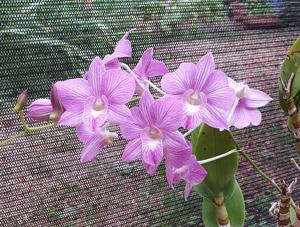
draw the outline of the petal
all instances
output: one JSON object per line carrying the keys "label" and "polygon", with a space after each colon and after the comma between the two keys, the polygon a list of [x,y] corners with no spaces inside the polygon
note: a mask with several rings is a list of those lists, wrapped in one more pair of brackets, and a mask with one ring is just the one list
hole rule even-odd
{"label": "petal", "polygon": [[186,173],[183,178],[184,180],[193,186],[198,184],[201,183],[207,174],[206,170],[199,164],[195,156],[193,155],[192,154],[190,161],[190,165],[187,172]]}
{"label": "petal", "polygon": [[113,69],[105,72],[102,79],[103,81],[102,94],[106,96],[110,104],[111,103],[120,104],[124,104],[130,101],[134,93],[135,89],[135,82],[131,77],[129,74],[122,70],[118,69]]}
{"label": "petal", "polygon": [[131,141],[126,145],[126,146],[122,156],[122,160],[127,161],[132,161],[140,158],[141,157],[142,149],[141,144],[141,140],[139,139],[135,139]]}
{"label": "petal", "polygon": [[83,111],[85,100],[90,96],[91,92],[91,88],[89,85],[87,80],[82,78],[77,78],[79,79],[72,79],[64,81],[60,81],[56,83],[57,92],[61,102],[65,108],[66,110],[75,111],[73,112],[79,111]]}
{"label": "petal", "polygon": [[222,129],[226,129],[228,128],[227,124],[227,120],[225,114],[225,112],[215,107],[210,105],[206,105],[206,107],[202,109],[201,113],[202,111],[203,122],[207,124],[212,127]]}
{"label": "petal", "polygon": [[110,55],[105,56],[105,57],[103,60],[105,63],[106,64],[113,60],[117,58],[130,57],[132,56],[132,50],[131,43],[128,39],[129,33],[133,31],[135,29],[132,29],[130,30],[124,34],[124,35],[117,43],[113,53]]}
{"label": "petal", "polygon": [[154,165],[150,164],[147,163],[143,161],[143,164],[148,174],[152,175],[155,174],[156,171],[159,165],[159,164]]}
{"label": "petal", "polygon": [[190,130],[191,129],[198,127],[203,121],[203,118],[200,111],[192,115],[185,115],[183,119],[183,127]]}
{"label": "petal", "polygon": [[161,82],[161,88],[169,94],[174,94],[174,95],[178,94],[182,94],[188,89],[193,89],[196,82],[195,79],[197,71],[196,72],[196,67],[194,64],[190,63],[182,63],[176,71],[172,73],[168,73],[163,76]]}
{"label": "petal", "polygon": [[145,73],[149,79],[149,77],[159,76],[162,76],[166,74],[167,72],[168,74],[168,69],[164,62],[157,60],[152,60],[150,64],[147,69],[146,73]]}
{"label": "petal", "polygon": [[124,105],[113,104],[109,106],[108,119],[111,122],[115,124],[120,124],[125,123],[131,121],[132,117],[130,109],[125,105]]}
{"label": "petal", "polygon": [[242,99],[245,105],[250,108],[256,108],[264,106],[269,103],[272,99],[270,96],[263,92],[255,89],[251,89],[251,87],[247,93],[246,91],[246,93],[243,99]]}
{"label": "petal", "polygon": [[76,132],[77,136],[81,142],[85,142],[89,140],[88,139],[93,135],[94,132],[91,129],[91,128],[86,125],[87,124],[82,123],[76,126]]}
{"label": "petal", "polygon": [[135,68],[133,70],[138,76],[141,79],[147,79],[146,73],[148,66],[149,66],[153,56],[153,48],[148,48],[143,54]]}
{"label": "petal", "polygon": [[184,190],[184,197],[186,202],[187,200],[187,199],[191,191],[193,186],[191,184],[187,183],[186,184]]}
{"label": "petal", "polygon": [[97,155],[100,151],[102,149],[107,145],[107,143],[105,139],[105,134],[103,133],[94,133],[88,140],[84,146],[81,156],[80,162],[83,163],[95,160],[95,159]]}
{"label": "petal", "polygon": [[257,109],[248,109],[247,112],[248,110],[248,115],[252,125],[255,126],[256,126],[260,125],[262,118],[261,112]]}
{"label": "petal", "polygon": [[153,121],[151,115],[151,107],[154,102],[154,100],[152,96],[148,90],[145,90],[143,94],[140,99],[139,104],[139,114],[138,111],[134,111],[137,113],[134,115],[139,115],[139,117],[141,121],[144,125],[152,125]]}
{"label": "petal", "polygon": [[196,66],[197,66],[197,72],[196,76],[194,80],[195,85],[194,86],[195,90],[201,91],[208,78],[210,74],[215,68],[214,60],[213,56],[211,52],[209,52],[200,59]]}
{"label": "petal", "polygon": [[130,140],[138,138],[140,135],[142,128],[138,126],[138,125],[131,122],[127,122],[129,123],[125,123],[120,126],[121,134],[125,139]]}
{"label": "petal", "polygon": [[232,117],[231,124],[237,128],[240,129],[244,128],[250,125],[251,121],[250,117],[247,111],[249,110],[241,104],[239,103],[234,112],[233,113]]}
{"label": "petal", "polygon": [[50,115],[52,111],[52,107],[51,102],[49,99],[38,99],[31,103],[31,104],[28,108],[27,113],[26,111],[26,116],[34,120],[44,121],[49,120],[49,115]]}
{"label": "petal", "polygon": [[60,118],[59,123],[59,125],[76,126],[82,123],[82,112],[73,112],[65,111]]}
{"label": "petal", "polygon": [[170,97],[165,97],[157,100],[152,104],[150,110],[151,112],[151,116],[155,125],[159,128],[169,132],[174,131],[175,131],[180,127],[182,120],[183,115],[182,114],[182,107],[181,102],[178,102],[174,100]]}
{"label": "petal", "polygon": [[235,95],[235,93],[233,89],[228,86],[228,82],[227,77],[223,72],[218,70],[214,70],[209,76],[203,88],[203,92],[206,94],[207,98],[207,102],[212,105],[222,109],[227,110],[231,107],[234,101]]}
{"label": "petal", "polygon": [[106,70],[105,71],[105,67],[102,61],[99,57],[95,57],[91,63],[88,71],[87,74],[88,81],[92,89],[94,97],[95,96],[99,96],[101,95],[102,81],[102,77]]}

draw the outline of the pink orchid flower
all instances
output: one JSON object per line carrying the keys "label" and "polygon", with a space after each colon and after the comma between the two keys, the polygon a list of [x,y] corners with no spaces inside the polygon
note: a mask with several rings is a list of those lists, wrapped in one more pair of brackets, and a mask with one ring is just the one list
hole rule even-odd
{"label": "pink orchid flower", "polygon": [[233,89],[229,87],[226,75],[221,71],[215,69],[214,59],[212,53],[208,53],[200,59],[200,60],[196,65],[192,63],[182,63],[175,72],[166,74],[161,81],[161,85],[163,90],[183,104],[183,110],[184,117],[183,122],[183,126],[188,129],[196,128],[199,124],[204,123],[216,128],[227,128],[227,124],[223,114],[223,112],[227,110],[231,107],[234,100],[234,93]]}
{"label": "pink orchid flower", "polygon": [[125,104],[130,101],[133,95],[135,87],[135,83],[131,76],[121,69],[116,69],[106,70],[104,65],[100,58],[96,57],[92,62],[87,73],[88,79],[80,78],[57,82],[57,90],[61,101],[66,110],[62,115],[60,119],[59,124],[63,125],[76,126],[83,122],[91,127],[95,125],[102,125],[107,121],[118,124],[123,121],[127,121],[131,114],[129,109]]}
{"label": "pink orchid flower", "polygon": [[[175,158],[170,158],[170,156],[171,155],[167,155],[166,162],[166,172],[167,180],[172,189],[174,184],[178,184],[181,180],[185,180],[186,184],[184,191],[184,196],[186,201],[192,189],[192,187],[202,182],[206,176],[207,174],[206,170],[199,164],[195,156],[191,153],[191,149],[190,148],[185,146],[186,147],[182,147],[181,153],[185,154],[185,157],[184,164],[178,165],[178,158],[174,159]],[[176,149],[180,150],[180,148]],[[167,152],[167,154],[171,153]],[[177,160],[177,165],[176,163]]]}
{"label": "pink orchid flower", "polygon": [[[134,67],[133,71],[137,76],[137,77],[141,82],[142,84],[151,77],[163,75],[167,73],[168,73],[168,69],[166,65],[161,61],[153,59],[153,56],[154,52],[153,48],[148,48],[143,54],[135,68]],[[144,90],[144,88],[137,84],[136,93],[138,94],[142,94]]]}
{"label": "pink orchid flower", "polygon": [[262,118],[261,112],[257,108],[267,105],[272,99],[270,96],[263,92],[255,89],[249,88],[249,86],[243,82],[238,83],[228,77],[229,86],[235,91],[235,101],[231,108],[231,109],[228,113],[228,126],[234,126],[239,129],[247,127],[251,124],[255,126],[260,125]]}
{"label": "pink orchid flower", "polygon": [[182,108],[180,104],[172,99],[167,97],[161,98],[155,101],[147,89],[142,96],[139,103],[139,107],[135,107],[131,108],[132,120],[120,126],[121,130],[122,136],[128,140],[130,140],[125,149],[122,158],[126,161],[136,160],[137,159],[142,158],[144,166],[149,174],[153,174],[163,159],[164,157],[164,150],[173,144],[182,144],[186,143],[184,138],[181,133],[177,130],[180,125],[182,117],[181,108]]}
{"label": "pink orchid flower", "polygon": [[119,68],[119,58],[132,57],[132,50],[131,43],[128,38],[129,35],[129,33],[136,29],[132,29],[127,32],[124,35],[117,43],[113,53],[105,56],[103,59],[103,62],[107,70],[108,69]]}
{"label": "pink orchid flower", "polygon": [[65,110],[58,96],[56,84],[53,84],[52,87],[50,94],[50,99],[38,99],[33,102],[29,107],[27,111],[26,116],[34,120],[42,121],[51,120],[56,124],[57,124],[61,116],[64,112]]}
{"label": "pink orchid flower", "polygon": [[117,138],[119,136],[115,133],[111,132],[107,130],[105,125],[101,127],[97,126],[99,125],[94,125],[94,128],[89,128],[86,124],[82,123],[76,127],[77,137],[78,135],[79,140],[83,142],[84,143],[84,147],[82,151],[81,156],[80,162],[83,163],[90,161],[95,161],[96,159],[97,154],[104,148],[113,142],[113,139]]}

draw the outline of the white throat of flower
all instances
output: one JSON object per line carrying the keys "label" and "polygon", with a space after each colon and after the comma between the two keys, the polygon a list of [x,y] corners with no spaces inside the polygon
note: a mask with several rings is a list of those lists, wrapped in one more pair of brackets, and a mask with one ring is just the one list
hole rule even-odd
{"label": "white throat of flower", "polygon": [[104,113],[105,111],[105,105],[103,101],[99,98],[98,97],[94,104],[92,110],[91,108],[91,113],[94,118],[95,118]]}
{"label": "white throat of flower", "polygon": [[200,109],[206,105],[207,101],[206,95],[202,92],[200,92],[198,93],[193,91],[191,94],[187,95],[185,102],[185,111],[187,115],[192,115],[199,112]]}

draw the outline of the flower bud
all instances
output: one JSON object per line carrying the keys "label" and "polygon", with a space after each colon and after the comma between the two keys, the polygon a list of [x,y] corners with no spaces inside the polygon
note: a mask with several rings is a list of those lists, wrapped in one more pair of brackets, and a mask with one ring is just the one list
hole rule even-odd
{"label": "flower bud", "polygon": [[27,117],[32,119],[35,120],[41,121],[45,121],[49,120],[49,117],[52,111],[52,107],[51,102],[49,99],[37,99],[39,100],[35,100],[29,107],[26,114]]}
{"label": "flower bud", "polygon": [[20,112],[24,107],[26,103],[27,99],[27,90],[26,90],[22,92],[19,96],[16,104],[14,108],[13,107],[13,111],[18,112]]}

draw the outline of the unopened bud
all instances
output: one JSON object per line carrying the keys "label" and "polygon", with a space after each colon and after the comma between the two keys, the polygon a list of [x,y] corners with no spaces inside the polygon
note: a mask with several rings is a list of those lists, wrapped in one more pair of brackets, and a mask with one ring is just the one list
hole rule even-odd
{"label": "unopened bud", "polygon": [[22,92],[19,96],[16,104],[14,108],[13,107],[13,111],[18,112],[20,112],[24,107],[26,103],[27,99],[27,90],[26,90]]}

